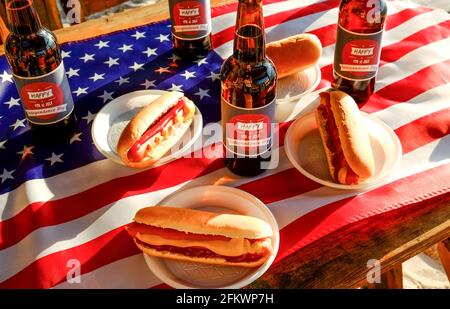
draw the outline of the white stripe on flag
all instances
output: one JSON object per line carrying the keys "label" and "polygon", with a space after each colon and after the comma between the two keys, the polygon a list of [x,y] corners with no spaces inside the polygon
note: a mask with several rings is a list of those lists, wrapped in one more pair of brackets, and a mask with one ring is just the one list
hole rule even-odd
{"label": "white stripe on flag", "polygon": [[450,59],[450,37],[418,48],[407,54],[401,58],[394,62],[388,63],[380,67],[375,88],[375,92],[397,81],[405,78],[427,67]]}
{"label": "white stripe on flag", "polygon": [[[142,254],[138,254],[133,256],[118,260],[102,267],[94,271],[84,274],[80,276],[80,283],[69,283],[66,281],[54,287],[56,289],[66,289],[70,288],[79,289],[115,289],[119,288],[136,289],[146,289],[161,284],[160,280],[149,270]],[[125,281],[127,284],[123,285]]]}
{"label": "white stripe on flag", "polygon": [[[266,28],[267,40],[269,42],[284,38],[290,36],[309,31],[311,31],[337,23],[338,10],[337,8],[326,11],[319,12],[298,18],[273,26]],[[233,41],[231,40],[213,49],[223,58],[227,58],[232,53],[233,45]],[[390,2],[388,13],[391,15],[407,8],[413,8],[418,6],[414,5],[405,4],[405,2]],[[230,27],[234,27],[235,19],[231,19],[225,23]],[[334,53],[334,46],[333,51]]]}
{"label": "white stripe on flag", "polygon": [[[286,1],[269,4],[263,6],[263,15],[266,17],[286,11],[308,6],[317,3],[323,2],[326,0],[310,0],[298,1],[292,0],[294,1]],[[213,34],[220,32],[230,27],[234,27],[236,20],[236,11],[224,14],[212,18],[212,24]]]}
{"label": "white stripe on flag", "polygon": [[447,95],[450,93],[450,84],[445,84],[422,93],[406,103],[399,103],[372,114],[376,116],[392,128],[396,129],[409,123],[417,119],[450,107],[450,102]]}

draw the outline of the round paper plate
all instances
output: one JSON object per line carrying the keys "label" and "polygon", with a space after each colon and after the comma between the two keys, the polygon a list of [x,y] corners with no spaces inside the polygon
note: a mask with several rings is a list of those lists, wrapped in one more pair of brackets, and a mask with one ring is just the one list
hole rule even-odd
{"label": "round paper plate", "polygon": [[273,215],[270,211],[259,199],[248,193],[234,188],[222,186],[201,186],[179,191],[163,200],[159,205],[169,205],[174,207],[187,208],[192,208],[220,213],[242,214],[259,218],[267,222],[271,227],[273,231],[272,242],[274,250],[272,254],[264,264],[257,268],[212,265],[164,259],[149,256],[144,254],[145,259],[150,269],[160,280],[174,288],[240,288],[249,284],[261,276],[270,266],[274,260],[278,250],[279,244],[279,231],[277,223]]}
{"label": "round paper plate", "polygon": [[389,126],[377,118],[366,113],[362,113],[370,138],[375,161],[375,174],[365,182],[361,184],[353,185],[345,185],[334,182],[329,175],[327,163],[320,136],[316,124],[314,112],[305,115],[297,119],[289,128],[285,137],[285,150],[289,159],[296,169],[304,175],[314,181],[326,186],[340,189],[361,190],[365,190],[371,187],[380,185],[387,181],[389,177],[399,164],[402,154],[402,150],[400,142],[397,136]]}
{"label": "round paper plate", "polygon": [[[99,111],[94,120],[92,127],[92,133],[93,141],[98,150],[106,157],[119,164],[124,165],[116,150],[118,141],[123,130],[135,114],[145,106],[167,92],[160,90],[143,90],[129,93],[121,96],[113,100],[106,105]],[[184,153],[189,151],[201,133],[203,125],[203,120],[200,111],[196,108],[195,116],[191,125],[179,142],[172,149],[172,150],[162,157],[156,164],[162,164],[174,158],[181,157]]]}
{"label": "round paper plate", "polygon": [[319,67],[316,63],[316,65],[303,71],[298,72],[291,75],[278,80],[277,89],[277,103],[281,104],[293,101],[299,99],[305,95],[311,92],[318,86],[321,79],[321,72]]}

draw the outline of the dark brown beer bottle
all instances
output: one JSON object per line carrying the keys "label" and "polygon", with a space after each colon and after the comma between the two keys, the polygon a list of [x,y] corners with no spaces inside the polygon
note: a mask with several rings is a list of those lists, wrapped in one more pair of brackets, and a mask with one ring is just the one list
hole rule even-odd
{"label": "dark brown beer bottle", "polygon": [[387,7],[384,0],[342,0],[340,4],[338,22],[335,54],[333,70],[334,80],[333,87],[347,93],[353,97],[357,103],[362,103],[367,101],[374,91],[374,87],[379,64],[381,48],[381,41],[387,14]]}
{"label": "dark brown beer bottle", "polygon": [[270,161],[272,144],[272,125],[274,121],[277,77],[274,65],[265,55],[265,34],[262,7],[262,0],[239,0],[234,38],[234,45],[233,54],[223,64],[221,70],[221,103],[223,138],[226,155],[226,165],[233,173],[244,176],[252,176],[262,173],[265,169],[264,165]]}
{"label": "dark brown beer bottle", "polygon": [[40,144],[51,144],[66,141],[71,137],[75,128],[74,105],[71,92],[66,75],[59,46],[53,33],[42,26],[32,0],[6,0],[7,23],[10,31],[5,43],[5,52],[12,71],[14,80],[35,141]]}
{"label": "dark brown beer bottle", "polygon": [[172,27],[172,36],[174,52],[176,55],[184,59],[197,59],[204,58],[211,49],[211,21],[210,0],[169,0],[169,4]]}

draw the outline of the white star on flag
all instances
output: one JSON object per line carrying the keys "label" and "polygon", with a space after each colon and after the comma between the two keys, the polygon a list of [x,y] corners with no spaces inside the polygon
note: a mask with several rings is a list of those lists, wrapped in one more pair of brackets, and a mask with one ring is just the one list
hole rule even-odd
{"label": "white star on flag", "polygon": [[135,38],[137,40],[139,40],[141,38],[146,38],[145,33],[146,32],[142,32],[136,31],[136,33],[132,35],[131,36]]}
{"label": "white star on flag", "polygon": [[63,160],[61,159],[64,154],[65,153],[62,153],[58,155],[53,152],[52,153],[51,157],[44,159],[50,162],[50,166],[52,166],[56,163],[63,163]]}
{"label": "white star on flag", "polygon": [[151,87],[156,87],[155,82],[157,80],[152,80],[150,81],[146,79],[144,83],[140,85],[145,87],[145,89],[149,89]]}
{"label": "white star on flag", "polygon": [[94,58],[95,54],[90,54],[84,53],[86,54],[82,57],[79,58],[85,62],[83,63],[87,63],[88,61],[92,61],[96,60]]}
{"label": "white star on flag", "polygon": [[35,146],[26,146],[26,145],[24,146],[22,151],[17,152],[17,154],[21,155],[21,160],[23,160],[28,156],[30,156],[34,154],[32,151]]}
{"label": "white star on flag", "polygon": [[91,77],[88,78],[93,80],[93,82],[96,82],[98,80],[103,80],[104,78],[105,73],[101,74],[93,73],[95,74]]}
{"label": "white star on flag", "polygon": [[77,87],[79,88],[75,91],[73,91],[74,95],[75,93],[77,97],[81,95],[82,94],[87,94],[87,89],[90,87],[84,87],[86,88]]}
{"label": "white star on flag", "polygon": [[71,57],[71,52],[73,51],[65,51],[63,50],[62,49],[61,54],[62,59],[69,58]]}
{"label": "white star on flag", "polygon": [[200,59],[196,61],[195,62],[199,65],[197,66],[201,66],[203,64],[208,64],[207,59],[208,58],[203,58],[201,59]]}
{"label": "white star on flag", "polygon": [[157,49],[158,48],[151,49],[153,48],[147,47],[147,50],[142,52],[143,53],[147,55],[147,57],[151,57],[153,55],[157,55],[156,51]]}
{"label": "white star on flag", "polygon": [[2,79],[2,83],[8,82],[13,83],[12,77],[11,73],[10,75],[7,71],[4,71],[0,76]]}
{"label": "white star on flag", "polygon": [[1,175],[0,174],[1,182],[2,183],[3,183],[7,180],[9,179],[13,179],[15,178],[11,175],[16,171],[14,170],[9,171],[5,169],[3,169],[3,171]]}
{"label": "white star on flag", "polygon": [[184,77],[185,77],[186,81],[187,80],[190,78],[195,78],[196,76],[195,77],[195,72],[189,72],[188,70],[184,70],[186,71],[182,74],[179,74]]}
{"label": "white star on flag", "polygon": [[213,82],[218,79],[220,79],[220,73],[217,73],[211,72],[209,76],[206,77],[209,78],[213,81],[211,82]]}
{"label": "white star on flag", "polygon": [[200,101],[201,100],[205,97],[210,97],[209,93],[208,95],[209,89],[204,90],[201,88],[198,89],[200,90],[196,93],[194,94],[200,97]]}
{"label": "white star on flag", "polygon": [[82,141],[80,137],[82,134],[82,132],[78,133],[75,133],[70,140],[70,144],[73,144],[75,142],[80,142]]}
{"label": "white star on flag", "polygon": [[98,98],[102,98],[103,99],[103,103],[107,102],[109,100],[113,100],[112,94],[114,94],[114,92],[107,92],[105,89],[103,95],[98,96]]}
{"label": "white star on flag", "polygon": [[180,59],[182,58],[174,54],[173,53],[171,57],[168,57],[168,59],[173,61],[174,62],[178,60],[182,60]]}
{"label": "white star on flag", "polygon": [[103,42],[105,41],[100,40],[97,44],[93,45],[99,48],[100,49],[107,47],[111,47],[109,45],[109,41]]}
{"label": "white star on flag", "polygon": [[3,140],[5,141],[0,141],[0,149],[6,149],[4,145],[6,144],[7,140]]}
{"label": "white star on flag", "polygon": [[21,120],[17,119],[15,123],[9,126],[12,127],[14,132],[16,130],[20,127],[26,127],[25,124],[26,119],[25,118]]}
{"label": "white star on flag", "polygon": [[123,46],[119,48],[118,49],[122,51],[124,54],[127,51],[129,51],[133,50],[133,44],[127,45],[128,44],[123,44]]}
{"label": "white star on flag", "polygon": [[160,34],[159,37],[155,37],[155,39],[160,41],[161,43],[165,41],[170,41],[168,37],[170,36],[168,35],[166,35]]}
{"label": "white star on flag", "polygon": [[183,85],[176,85],[172,83],[172,84],[171,88],[167,89],[170,91],[177,91],[182,92],[182,89]]}
{"label": "white star on flag", "polygon": [[106,64],[108,64],[109,68],[115,65],[119,65],[118,60],[119,62],[119,58],[113,58],[109,57],[109,60],[104,62]]}
{"label": "white star on flag", "polygon": [[14,106],[20,106],[20,98],[16,99],[13,97],[12,96],[8,102],[4,102],[5,105],[8,105],[8,109],[10,109]]}
{"label": "white star on flag", "polygon": [[121,85],[126,83],[130,83],[129,79],[130,79],[129,77],[127,78],[120,77],[118,81],[117,79],[115,82],[120,84],[118,85],[121,86]]}
{"label": "white star on flag", "polygon": [[87,115],[81,118],[84,119],[88,122],[86,123],[89,124],[95,119],[95,115],[97,114],[93,114],[89,111],[88,111]]}
{"label": "white star on flag", "polygon": [[141,64],[134,62],[133,66],[129,66],[129,68],[134,70],[135,71],[139,70],[143,70],[143,68],[144,64]]}
{"label": "white star on flag", "polygon": [[169,67],[160,67],[160,68],[153,71],[156,73],[157,73],[161,74],[166,72],[168,73],[172,72],[167,68]]}
{"label": "white star on flag", "polygon": [[80,69],[76,69],[70,68],[69,69],[66,73],[68,76],[68,78],[70,78],[74,76],[79,76],[78,71],[79,73]]}

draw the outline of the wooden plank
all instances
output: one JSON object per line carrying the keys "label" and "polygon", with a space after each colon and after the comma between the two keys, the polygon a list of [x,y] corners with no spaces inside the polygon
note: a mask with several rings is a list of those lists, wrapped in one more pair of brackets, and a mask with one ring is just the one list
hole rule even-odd
{"label": "wooden plank", "polygon": [[[57,5],[56,0],[44,0],[45,10],[45,14],[47,15],[48,21],[51,28],[52,29],[59,29],[63,27],[62,22],[61,16],[58,9]],[[44,12],[40,12],[40,14],[43,14]]]}
{"label": "wooden plank", "polygon": [[94,0],[96,1],[88,0],[82,0],[85,15],[87,16],[104,10],[118,5],[124,2],[129,1],[127,0]]}
{"label": "wooden plank", "polygon": [[262,277],[248,287],[255,288],[338,288],[359,287],[367,284],[368,260],[375,259],[379,261],[381,268],[381,272],[386,272],[408,259],[418,254],[428,247],[450,237],[450,194],[424,202],[409,206],[364,220],[344,228],[307,246],[286,258],[282,262],[275,265]]}
{"label": "wooden plank", "polygon": [[[169,18],[168,1],[162,1],[151,5],[135,8],[94,20],[89,20],[78,25],[71,26],[70,28],[60,29],[55,31],[56,34],[60,43],[71,41],[81,40],[95,36],[109,33],[120,30],[139,26]],[[237,0],[212,0],[211,2],[212,6],[217,6],[234,2]],[[91,31],[95,28],[95,32]]]}
{"label": "wooden plank", "polygon": [[371,289],[402,289],[403,287],[403,275],[402,264],[400,263],[395,266],[382,274],[380,283],[371,283],[367,286]]}
{"label": "wooden plank", "polygon": [[449,281],[450,279],[450,238],[443,241],[438,244],[437,249],[439,254],[440,260],[446,272],[446,274]]}
{"label": "wooden plank", "polygon": [[2,17],[0,15],[0,44],[3,44],[6,40],[7,37],[9,33],[9,31]]}
{"label": "wooden plank", "polygon": [[[153,22],[169,18],[168,1],[162,1],[151,5],[136,8],[101,18],[84,22],[80,24],[54,31],[60,43],[81,40],[100,35],[109,33],[120,30],[147,24]],[[211,0],[211,6],[217,6],[236,2],[236,0]],[[0,48],[0,55],[4,54],[3,44]]]}

